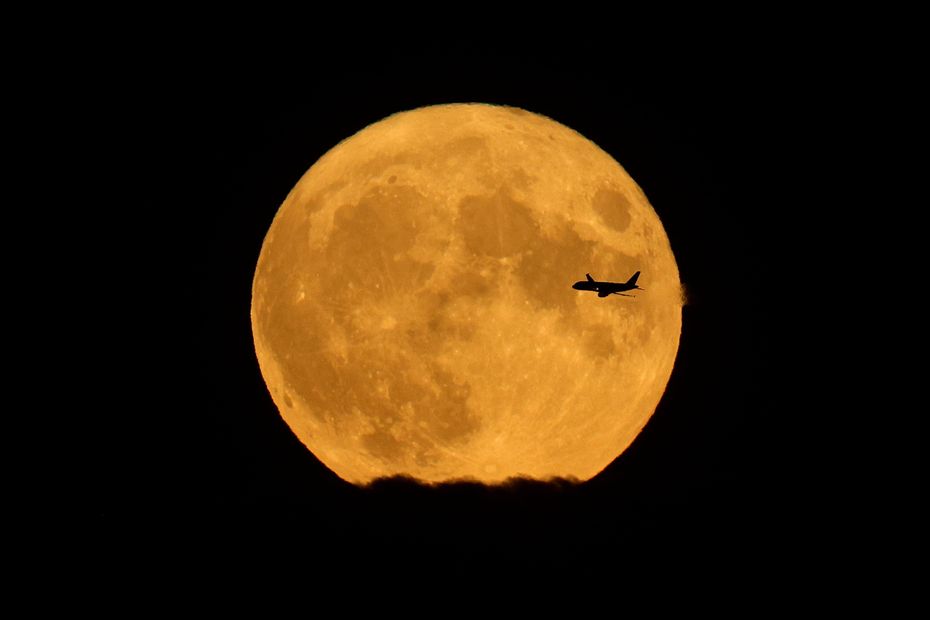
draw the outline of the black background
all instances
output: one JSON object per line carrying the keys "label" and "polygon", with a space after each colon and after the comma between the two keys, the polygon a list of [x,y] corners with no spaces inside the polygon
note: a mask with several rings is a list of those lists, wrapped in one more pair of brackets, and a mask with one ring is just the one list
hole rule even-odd
{"label": "black background", "polygon": [[[219,50],[168,60],[154,53],[137,60],[131,77],[118,81],[105,114],[114,131],[111,169],[120,213],[108,215],[108,243],[99,268],[108,282],[118,282],[106,320],[115,345],[106,372],[119,378],[99,423],[79,506],[94,540],[129,558],[137,547],[171,549],[176,556],[220,560],[256,555],[355,572],[406,569],[513,574],[515,568],[602,573],[635,553],[661,565],[668,558],[727,557],[746,564],[783,552],[804,528],[804,502],[796,485],[794,443],[775,398],[785,387],[787,361],[776,344],[790,326],[771,293],[771,283],[802,266],[800,258],[785,257],[786,229],[777,216],[790,160],[792,126],[803,113],[793,98],[792,77],[779,55],[748,47],[660,58],[612,43],[589,41],[508,46],[430,40],[348,49],[323,45],[281,56]],[[680,350],[667,392],[646,428],[625,453],[587,484],[516,482],[498,488],[460,483],[430,488],[405,480],[385,481],[363,490],[344,483],[315,459],[282,421],[265,387],[254,353],[249,316],[251,279],[265,232],[287,192],[318,158],[342,139],[391,113],[429,104],[471,101],[512,105],[549,116],[586,136],[612,155],[642,187],[665,225],[687,294]]]}

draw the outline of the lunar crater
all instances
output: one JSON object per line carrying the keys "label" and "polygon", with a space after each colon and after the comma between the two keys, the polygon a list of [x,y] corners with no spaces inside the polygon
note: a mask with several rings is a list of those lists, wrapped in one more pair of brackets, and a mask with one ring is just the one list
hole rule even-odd
{"label": "lunar crater", "polygon": [[605,224],[618,233],[624,232],[629,226],[631,221],[630,208],[630,203],[623,193],[609,189],[600,189],[595,195],[593,201],[593,207]]}

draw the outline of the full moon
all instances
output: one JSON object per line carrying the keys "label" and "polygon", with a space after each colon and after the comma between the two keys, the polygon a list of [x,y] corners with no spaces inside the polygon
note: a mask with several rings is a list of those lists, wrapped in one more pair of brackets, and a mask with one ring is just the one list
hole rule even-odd
{"label": "full moon", "polygon": [[[270,394],[286,423],[314,455],[340,477],[355,484],[400,474],[431,482],[467,479],[496,484],[512,477],[590,479],[629,447],[656,409],[671,374],[679,344],[682,300],[678,269],[663,224],[637,184],[612,157],[577,132],[549,118],[517,108],[479,104],[434,105],[400,113],[370,125],[331,149],[309,169],[283,201],[264,239],[252,285],[251,318],[257,359]],[[622,281],[641,270],[635,297],[605,296],[571,288],[589,272],[597,280]]]}

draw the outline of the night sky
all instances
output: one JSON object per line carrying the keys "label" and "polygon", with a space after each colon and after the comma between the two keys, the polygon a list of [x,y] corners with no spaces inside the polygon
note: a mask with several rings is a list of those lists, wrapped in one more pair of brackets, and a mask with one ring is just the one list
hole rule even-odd
{"label": "night sky", "polygon": [[[777,59],[722,53],[649,60],[618,45],[599,43],[507,49],[436,42],[329,55],[323,50],[288,56],[287,62],[245,54],[204,53],[189,61],[166,64],[156,55],[140,63],[140,76],[117,89],[122,165],[113,172],[131,180],[123,229],[105,263],[105,274],[124,283],[111,326],[128,353],[113,362],[119,385],[114,422],[101,424],[80,510],[95,540],[109,541],[114,550],[144,542],[211,559],[252,553],[356,570],[360,567],[439,566],[464,572],[476,567],[506,575],[513,565],[598,572],[631,555],[760,558],[789,542],[800,504],[792,495],[784,413],[774,404],[784,364],[774,354],[778,330],[770,285],[800,264],[792,260],[774,265],[783,225],[776,216],[786,174],[784,99]],[[544,114],[580,132],[614,157],[643,189],[664,223],[687,292],[681,344],[667,392],[648,425],[627,451],[587,484],[519,482],[495,488],[466,483],[427,488],[410,481],[392,479],[361,490],[339,480],[302,445],[283,422],[269,396],[255,358],[249,316],[251,280],[263,238],[280,203],[302,174],[334,144],[393,112],[451,101],[507,104]]]}

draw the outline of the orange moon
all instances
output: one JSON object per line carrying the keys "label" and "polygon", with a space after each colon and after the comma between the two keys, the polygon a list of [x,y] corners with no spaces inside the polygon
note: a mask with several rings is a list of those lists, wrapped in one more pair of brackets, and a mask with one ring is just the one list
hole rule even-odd
{"label": "orange moon", "polygon": [[[257,359],[271,395],[286,423],[315,456],[343,479],[360,485],[379,477],[403,474],[428,482],[469,479],[495,484],[513,476],[592,478],[626,449],[651,417],[671,375],[680,339],[682,298],[677,265],[661,221],[639,187],[617,162],[587,138],[549,118],[516,108],[478,104],[436,105],[396,114],[369,126],[332,148],[301,178],[280,207],[264,240],[253,280],[251,318]],[[588,271],[599,280],[622,281],[641,270],[636,298],[598,295],[571,289]]]}

